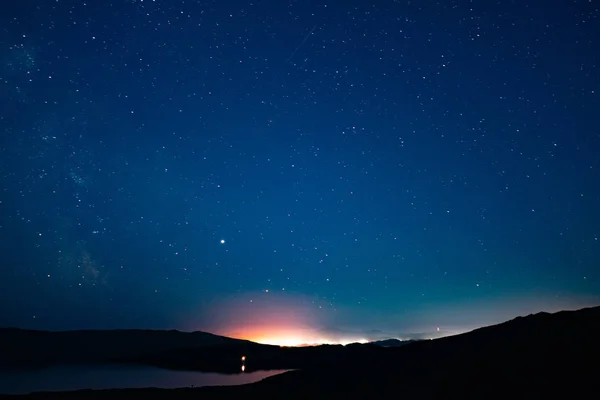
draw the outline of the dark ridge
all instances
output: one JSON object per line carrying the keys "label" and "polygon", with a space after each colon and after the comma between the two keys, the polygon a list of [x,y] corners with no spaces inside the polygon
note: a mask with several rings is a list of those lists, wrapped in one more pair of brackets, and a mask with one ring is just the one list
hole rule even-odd
{"label": "dark ridge", "polygon": [[133,357],[152,352],[173,350],[179,348],[193,348],[238,343],[246,343],[246,341],[219,336],[203,332],[191,332],[147,330],[91,330],[69,331],[46,331],[26,330],[14,328],[2,328],[0,332],[0,367],[8,368],[13,367],[39,367],[47,365],[62,363],[93,363],[108,362],[118,358]]}
{"label": "dark ridge", "polygon": [[[376,398],[394,395],[401,398],[484,398],[488,399],[525,398],[587,398],[600,391],[600,348],[596,333],[600,323],[600,306],[576,311],[566,311],[553,314],[541,313],[519,318],[459,335],[439,339],[418,341],[405,346],[383,347],[375,345],[321,346],[310,348],[282,348],[247,343],[247,363],[274,363],[294,361],[307,364],[297,370],[270,377],[254,384],[236,386],[170,390],[142,389],[33,394],[19,397],[30,399],[107,399],[120,396],[149,396],[166,399],[255,397],[268,398]],[[167,359],[172,365],[202,356],[202,349],[197,348],[194,354],[182,349],[144,355],[147,363]]]}
{"label": "dark ridge", "polygon": [[370,343],[378,346],[385,347],[397,347],[420,341],[420,339],[416,340],[402,340],[391,338],[393,339],[388,339],[371,342]]}

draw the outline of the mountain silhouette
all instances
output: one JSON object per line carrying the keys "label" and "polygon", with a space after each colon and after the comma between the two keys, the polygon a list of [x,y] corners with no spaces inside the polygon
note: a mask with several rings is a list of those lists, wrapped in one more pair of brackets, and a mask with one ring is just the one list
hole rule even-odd
{"label": "mountain silhouette", "polygon": [[[285,362],[295,358],[298,364],[305,363],[304,367],[265,379],[253,384],[224,387],[187,388],[174,390],[142,389],[33,394],[23,397],[33,399],[100,398],[107,399],[116,396],[149,396],[166,399],[255,397],[268,398],[368,398],[391,397],[428,399],[441,397],[501,399],[512,398],[588,398],[600,390],[600,347],[596,333],[600,324],[600,306],[576,311],[564,311],[553,314],[541,313],[519,318],[459,335],[431,340],[421,340],[401,346],[385,347],[372,344],[340,346],[319,346],[311,348],[281,348],[250,343],[224,343],[203,349],[210,352],[217,348],[230,349],[232,362],[236,351],[245,346],[244,351],[250,351],[246,363],[264,364]],[[176,364],[188,359],[186,368],[193,366],[193,359],[203,353],[197,346],[194,351],[182,349],[147,354],[137,360],[152,363]]]}
{"label": "mountain silhouette", "polygon": [[381,340],[371,342],[369,343],[383,347],[397,347],[405,345],[418,341],[420,340],[401,340],[393,338],[389,339]]}
{"label": "mountain silhouette", "polygon": [[593,392],[599,388],[600,364],[600,349],[596,333],[600,323],[600,306],[576,311],[564,311],[553,314],[541,313],[515,319],[496,325],[478,329],[468,333],[439,339],[418,341],[405,346],[388,348],[370,363],[358,357],[354,362],[326,370],[311,369],[290,372],[268,378],[256,384],[237,389],[260,394],[277,393],[291,388],[323,395],[336,395],[344,394],[372,396],[382,392],[425,398],[454,395],[463,397],[486,398],[499,398],[532,396],[536,398],[577,397]]}
{"label": "mountain silhouette", "polygon": [[51,364],[66,363],[88,363],[107,362],[118,358],[139,356],[146,353],[171,350],[179,348],[193,348],[236,343],[245,343],[246,341],[224,337],[203,332],[191,332],[147,330],[91,330],[69,331],[48,331],[26,330],[14,328],[1,328],[0,333],[0,367],[37,367]]}

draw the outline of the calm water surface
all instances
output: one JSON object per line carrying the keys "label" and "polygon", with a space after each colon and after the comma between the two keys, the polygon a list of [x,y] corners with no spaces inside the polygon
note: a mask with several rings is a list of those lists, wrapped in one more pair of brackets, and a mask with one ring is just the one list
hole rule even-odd
{"label": "calm water surface", "polygon": [[0,394],[22,394],[39,391],[61,391],[87,389],[141,388],[147,387],[168,388],[190,387],[189,386],[235,385],[255,382],[267,377],[281,373],[286,371],[261,371],[231,375],[183,371],[174,371],[146,366],[112,365],[92,366],[87,365],[83,366],[56,366],[38,370],[0,371]]}

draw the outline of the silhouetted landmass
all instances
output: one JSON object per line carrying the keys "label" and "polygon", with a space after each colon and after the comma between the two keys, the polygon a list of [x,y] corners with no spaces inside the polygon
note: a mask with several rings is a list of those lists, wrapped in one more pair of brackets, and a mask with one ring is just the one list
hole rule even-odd
{"label": "silhouetted landmass", "polygon": [[6,368],[23,367],[37,367],[61,363],[94,363],[107,362],[117,358],[138,356],[146,353],[171,350],[179,348],[193,348],[235,343],[245,343],[246,341],[219,336],[203,332],[192,332],[140,330],[102,330],[62,331],[56,332],[2,328],[0,332],[0,367]]}
{"label": "silhouetted landmass", "polygon": [[178,370],[191,370],[207,372],[240,373],[242,355],[247,357],[246,372],[274,369],[294,369],[331,365],[347,355],[354,357],[357,352],[363,353],[370,351],[369,346],[354,344],[345,346],[339,345],[329,345],[298,347],[286,347],[267,345],[200,332],[187,333],[176,331],[130,330],[65,331],[58,332],[25,330],[9,328],[0,330],[0,367],[9,368],[36,368],[65,363],[134,363]]}
{"label": "silhouetted landmass", "polygon": [[226,344],[200,348],[180,349],[147,354],[140,356],[117,359],[113,361],[138,363],[171,369],[190,370],[207,372],[238,373],[241,367],[241,358],[245,357],[245,371],[250,372],[260,370],[281,370],[334,367],[341,362],[350,362],[354,359],[358,358],[366,360],[379,356],[385,349],[379,346],[367,344],[333,345],[323,345],[308,347],[285,347],[248,342],[242,343]]}
{"label": "silhouetted landmass", "polygon": [[371,342],[371,344],[372,344],[383,347],[397,347],[405,345],[419,341],[420,340],[402,340],[391,338],[393,339],[388,339]]}
{"label": "silhouetted landmass", "polygon": [[[596,333],[600,324],[600,306],[576,311],[566,311],[553,314],[542,313],[520,318],[460,335],[432,340],[425,340],[398,347],[384,347],[373,345],[352,345],[345,351],[343,346],[321,346],[312,348],[312,354],[282,349],[288,357],[316,357],[312,366],[268,378],[256,383],[238,386],[167,390],[155,389],[142,389],[33,394],[20,397],[35,399],[62,399],[111,398],[117,396],[149,396],[168,399],[206,398],[230,398],[244,396],[267,398],[340,398],[344,396],[355,398],[395,397],[400,398],[557,398],[595,398],[600,388],[600,347]],[[247,363],[263,363],[278,352],[270,346],[264,348],[259,346],[252,355],[247,357]],[[180,349],[167,356],[168,352],[155,353],[150,359],[160,359],[175,363],[185,358]],[[199,356],[190,352],[190,359]],[[254,347],[250,346],[244,350],[254,351]]]}

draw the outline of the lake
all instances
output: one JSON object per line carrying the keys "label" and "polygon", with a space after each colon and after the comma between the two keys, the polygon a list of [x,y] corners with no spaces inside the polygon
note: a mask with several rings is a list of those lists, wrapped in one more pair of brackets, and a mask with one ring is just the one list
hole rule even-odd
{"label": "lake", "polygon": [[213,373],[168,370],[149,366],[109,364],[105,365],[56,366],[35,370],[18,370],[14,371],[0,370],[0,394],[23,394],[40,391],[64,391],[86,389],[144,388],[148,387],[167,388],[194,387],[220,385],[237,385],[255,382],[267,377],[284,372],[279,370],[244,373],[229,375]]}

